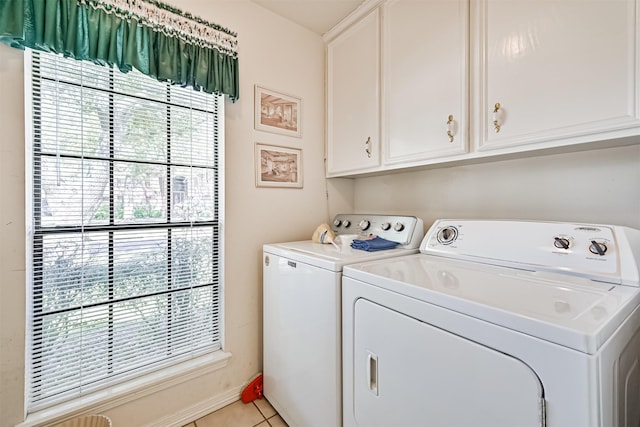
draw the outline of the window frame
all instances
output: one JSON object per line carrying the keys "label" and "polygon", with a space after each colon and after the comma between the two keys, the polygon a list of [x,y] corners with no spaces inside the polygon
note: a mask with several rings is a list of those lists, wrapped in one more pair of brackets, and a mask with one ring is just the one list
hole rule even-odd
{"label": "window frame", "polygon": [[[196,354],[188,358],[179,358],[170,363],[158,368],[136,370],[134,374],[119,382],[104,386],[90,387],[78,397],[55,399],[49,399],[45,405],[37,404],[30,410],[30,371],[33,361],[31,357],[34,334],[34,291],[36,284],[34,278],[34,250],[38,243],[38,236],[42,236],[42,230],[37,230],[37,221],[42,214],[34,202],[39,198],[35,184],[39,172],[34,160],[37,148],[33,109],[33,55],[31,50],[27,49],[24,56],[25,100],[25,172],[26,256],[26,302],[27,307],[26,329],[25,376],[25,426],[29,425],[30,420],[55,420],[61,413],[61,403],[65,402],[64,414],[68,414],[69,408],[103,410],[160,390],[198,377],[204,373],[214,371],[225,367],[232,354],[225,351],[224,302],[224,258],[225,179],[224,127],[225,117],[224,99],[219,95],[217,102],[217,127],[218,131],[216,169],[217,179],[216,200],[217,214],[212,221],[205,221],[201,224],[213,227],[214,239],[214,257],[217,251],[217,282],[205,286],[217,286],[218,308],[217,320],[220,349]],[[169,230],[190,225],[173,222],[168,214],[166,224],[142,224],[132,227],[123,224],[122,229],[133,228],[145,229],[162,228]],[[173,196],[170,191],[172,183],[169,179],[167,183],[167,210],[171,205]],[[111,175],[109,186],[110,199],[114,198],[113,179]],[[111,154],[109,162],[112,175],[114,158]],[[171,169],[171,162],[167,159],[166,169]],[[168,255],[167,266],[171,266],[171,257]],[[111,217],[113,217],[113,199],[111,201]],[[109,287],[114,286],[110,276]],[[65,231],[56,229],[53,233]],[[113,108],[112,101],[109,108]]]}

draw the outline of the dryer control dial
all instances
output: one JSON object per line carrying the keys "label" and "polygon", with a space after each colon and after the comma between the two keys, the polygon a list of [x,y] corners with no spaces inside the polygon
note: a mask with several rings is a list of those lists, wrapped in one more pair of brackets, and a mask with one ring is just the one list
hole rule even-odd
{"label": "dryer control dial", "polygon": [[389,230],[391,228],[391,224],[388,222],[386,222],[381,225],[381,229],[385,231]]}
{"label": "dryer control dial", "polygon": [[591,240],[589,247],[589,251],[593,254],[601,256],[604,256],[608,250],[607,246],[605,242],[599,242],[595,240]]}
{"label": "dryer control dial", "polygon": [[398,232],[401,232],[405,227],[403,223],[397,222],[394,226],[394,230]]}
{"label": "dryer control dial", "polygon": [[359,226],[363,231],[368,229],[370,225],[370,221],[365,219],[364,219],[360,221]]}
{"label": "dryer control dial", "polygon": [[348,220],[344,220],[343,222],[343,226],[346,228],[350,227],[351,223],[352,222]]}
{"label": "dryer control dial", "polygon": [[342,221],[341,220],[336,218],[333,222],[333,224],[335,227],[339,227],[342,223]]}
{"label": "dryer control dial", "polygon": [[440,243],[444,245],[448,245],[455,241],[458,235],[458,231],[455,227],[451,226],[447,226],[438,231],[437,235],[437,239]]}
{"label": "dryer control dial", "polygon": [[572,243],[570,238],[569,238],[565,236],[558,236],[554,237],[554,242],[553,244],[555,248],[562,249],[568,249],[570,248]]}

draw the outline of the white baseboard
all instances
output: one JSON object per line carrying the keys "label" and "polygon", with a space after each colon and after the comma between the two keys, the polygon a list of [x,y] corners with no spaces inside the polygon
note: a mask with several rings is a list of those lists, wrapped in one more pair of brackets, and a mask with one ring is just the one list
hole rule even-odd
{"label": "white baseboard", "polygon": [[143,427],[181,427],[240,399],[241,392],[243,387],[240,386],[197,403],[186,408],[178,413],[164,417]]}

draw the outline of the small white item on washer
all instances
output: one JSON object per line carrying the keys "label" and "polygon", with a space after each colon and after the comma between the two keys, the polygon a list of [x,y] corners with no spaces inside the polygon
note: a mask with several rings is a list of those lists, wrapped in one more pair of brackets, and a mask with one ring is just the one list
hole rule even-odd
{"label": "small white item on washer", "polygon": [[357,234],[341,234],[336,236],[334,240],[339,246],[346,247],[350,247],[351,244],[353,240],[358,238],[360,236]]}

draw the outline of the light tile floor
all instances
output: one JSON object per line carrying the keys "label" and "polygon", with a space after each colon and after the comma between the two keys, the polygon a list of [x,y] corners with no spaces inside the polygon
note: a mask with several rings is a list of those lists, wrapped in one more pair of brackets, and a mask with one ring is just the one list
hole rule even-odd
{"label": "light tile floor", "polygon": [[265,398],[261,398],[245,405],[241,400],[220,409],[197,420],[189,424],[183,427],[289,427]]}

